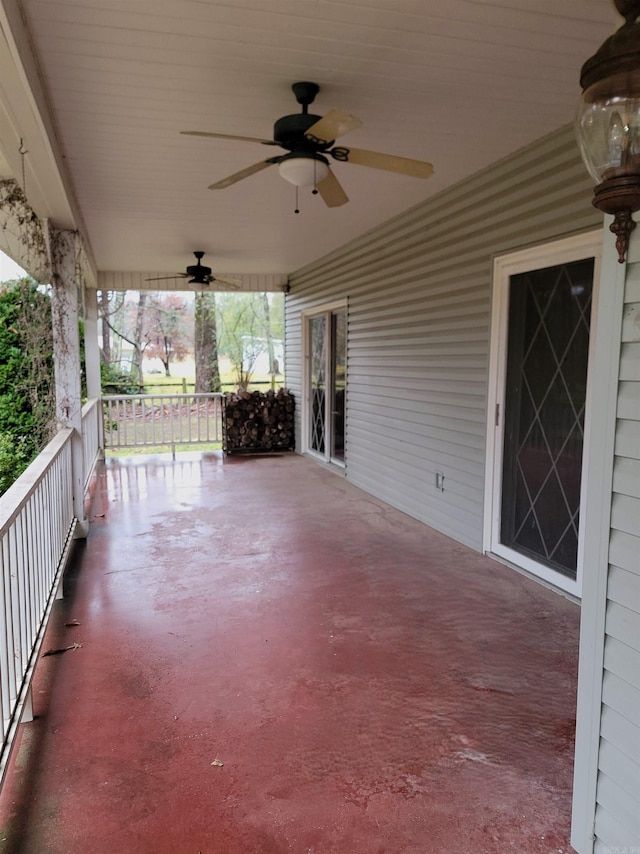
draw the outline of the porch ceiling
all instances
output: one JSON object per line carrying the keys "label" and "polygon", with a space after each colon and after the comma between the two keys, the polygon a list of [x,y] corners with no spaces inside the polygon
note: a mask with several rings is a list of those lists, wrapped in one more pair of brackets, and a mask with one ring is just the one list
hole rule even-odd
{"label": "porch ceiling", "polygon": [[[50,118],[32,126],[11,105],[12,92],[0,89],[4,120],[0,137],[0,164],[17,166],[16,139],[25,138],[28,193],[42,214],[67,227],[69,206],[60,199],[60,177],[53,174],[52,163],[61,166],[76,202],[76,223],[86,232],[99,271],[184,271],[194,249],[202,249],[214,273],[279,274],[294,270],[573,119],[580,66],[620,21],[608,0],[473,0],[340,0],[242,0],[0,0],[0,22],[27,78],[43,92],[33,103],[49,107]],[[181,136],[183,128],[271,139],[274,120],[299,110],[289,87],[297,80],[315,80],[322,88],[311,112],[340,108],[358,116],[364,125],[347,136],[351,145],[433,162],[436,173],[427,181],[337,162],[334,170],[351,200],[341,208],[327,209],[319,198],[301,191],[299,216],[294,214],[295,192],[272,167],[222,191],[209,191],[209,184],[280,151],[249,143]],[[38,156],[37,126],[55,134],[50,160]]]}

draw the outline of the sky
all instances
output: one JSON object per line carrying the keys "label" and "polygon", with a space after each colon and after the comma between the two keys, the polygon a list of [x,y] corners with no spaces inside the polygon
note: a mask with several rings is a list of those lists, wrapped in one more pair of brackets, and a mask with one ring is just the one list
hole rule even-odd
{"label": "sky", "polygon": [[1,251],[0,252],[0,282],[2,282],[21,278],[27,275],[25,271],[20,267],[8,256]]}

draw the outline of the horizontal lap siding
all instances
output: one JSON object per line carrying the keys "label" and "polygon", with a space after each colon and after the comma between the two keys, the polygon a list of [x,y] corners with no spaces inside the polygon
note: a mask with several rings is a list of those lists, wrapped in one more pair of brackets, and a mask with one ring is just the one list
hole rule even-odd
{"label": "horizontal lap siding", "polygon": [[611,522],[602,697],[602,713],[594,852],[617,846],[626,850],[640,849],[640,259],[633,257],[627,267],[619,375]]}
{"label": "horizontal lap siding", "polygon": [[[598,226],[602,218],[590,205],[591,188],[580,161],[571,129],[566,128],[398,217],[290,277],[291,291],[286,300],[286,356],[287,384],[300,400],[303,386],[302,313],[348,297],[348,349],[346,475],[350,481],[410,515],[478,550],[482,548],[482,529],[488,365],[493,257],[503,253]],[[435,472],[444,474],[444,492],[435,489]]]}

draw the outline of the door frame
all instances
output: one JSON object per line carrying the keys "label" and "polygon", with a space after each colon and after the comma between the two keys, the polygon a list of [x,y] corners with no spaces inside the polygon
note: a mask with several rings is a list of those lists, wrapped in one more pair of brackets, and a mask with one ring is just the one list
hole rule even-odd
{"label": "door frame", "polygon": [[[301,415],[301,439],[302,453],[308,454],[318,460],[335,466],[339,468],[346,468],[346,449],[344,459],[339,459],[331,457],[330,428],[330,415],[327,408],[325,412],[325,453],[322,454],[310,447],[310,416],[311,384],[310,377],[311,361],[309,327],[309,319],[325,314],[328,318],[327,329],[331,337],[331,317],[335,312],[344,310],[347,315],[347,337],[348,335],[348,299],[342,299],[336,301],[319,305],[301,312],[303,361],[304,367],[302,382],[304,404]],[[331,339],[327,348],[325,369],[327,378],[327,387],[332,380],[331,355]],[[346,415],[346,395],[345,397],[345,417]],[[328,401],[328,395],[324,396]]]}
{"label": "door frame", "polygon": [[588,232],[495,257],[493,267],[490,349],[487,407],[483,541],[483,552],[548,585],[561,590],[577,599],[581,597],[584,547],[584,518],[581,512],[578,541],[577,574],[575,580],[540,564],[516,551],[496,543],[500,524],[500,489],[502,481],[502,459],[509,297],[509,285],[511,276],[529,271],[594,257],[594,274],[590,323],[590,332],[580,502],[583,508],[587,487],[587,468],[585,464],[589,456],[593,359],[597,318],[596,309],[600,279],[603,229]]}

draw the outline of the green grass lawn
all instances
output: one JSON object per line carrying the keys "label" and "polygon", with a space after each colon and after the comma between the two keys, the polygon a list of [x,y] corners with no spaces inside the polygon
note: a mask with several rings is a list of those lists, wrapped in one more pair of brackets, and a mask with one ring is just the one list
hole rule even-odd
{"label": "green grass lawn", "polygon": [[[145,393],[188,393],[195,388],[195,376],[179,377],[169,377],[159,374],[145,374],[144,380]],[[256,375],[252,378],[249,388],[253,390],[266,390],[271,387],[271,375]],[[236,390],[237,384],[232,374],[221,374],[222,392],[231,392]],[[279,390],[283,384],[283,376],[277,374],[274,387]]]}

